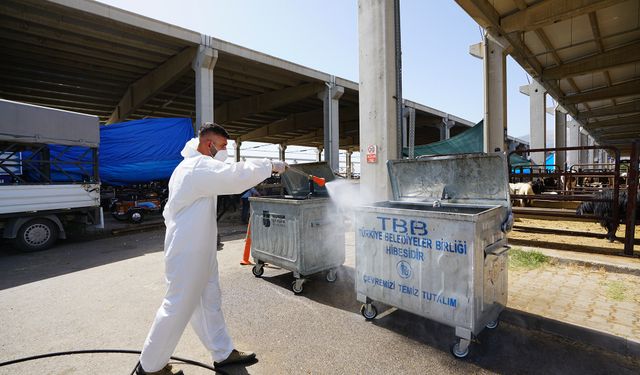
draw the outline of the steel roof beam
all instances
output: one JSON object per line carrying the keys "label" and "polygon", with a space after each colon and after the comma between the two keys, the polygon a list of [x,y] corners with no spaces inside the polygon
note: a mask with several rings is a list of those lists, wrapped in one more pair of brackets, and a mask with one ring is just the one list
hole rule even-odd
{"label": "steel roof beam", "polygon": [[584,111],[579,113],[577,117],[580,120],[588,120],[592,118],[607,116],[640,112],[640,100],[636,100],[631,102],[620,104],[603,108],[599,108],[588,111]]}
{"label": "steel roof beam", "polygon": [[[534,55],[524,43],[521,37],[522,32],[506,33],[501,28],[499,15],[492,5],[486,0],[456,0],[456,2],[490,34],[499,39],[503,39],[510,45],[511,49],[510,55],[534,78],[541,77],[543,69],[540,63]],[[555,81],[545,81],[539,78],[539,81],[545,88],[549,94],[555,98],[560,98],[564,96],[558,85]],[[577,109],[571,105],[564,108],[572,115],[577,114]]]}
{"label": "steel roof beam", "polygon": [[[262,138],[273,137],[286,132],[307,131],[310,129],[320,128],[313,132],[302,135],[293,139],[297,141],[308,138],[311,134],[315,135],[318,131],[320,137],[324,137],[324,132],[322,123],[323,119],[323,109],[293,114],[288,116],[284,119],[278,120],[242,135],[239,140],[244,141],[258,140]],[[343,125],[358,118],[358,107],[353,107],[343,108],[340,112],[340,124]],[[344,129],[341,129],[341,135]]]}
{"label": "steel roof beam", "polygon": [[616,140],[620,142],[620,143],[624,143],[628,144],[632,142],[636,138],[640,137],[640,131],[633,131],[631,132],[617,133],[613,134],[599,135],[596,139],[604,141],[602,142],[610,143]]}
{"label": "steel roof beam", "polygon": [[566,96],[559,100],[562,104],[569,105],[594,101],[599,100],[603,100],[640,94],[640,79],[636,79],[628,82],[598,89],[588,91],[578,94]]}
{"label": "steel roof beam", "polygon": [[[631,115],[633,116],[628,116],[611,119],[603,121],[600,121],[588,124],[587,129],[598,132],[601,131],[608,131],[617,129],[615,126],[624,125],[640,125],[640,115]],[[640,131],[640,127],[638,130]]]}
{"label": "steel roof beam", "polygon": [[297,101],[314,95],[324,89],[324,85],[317,83],[308,83],[297,86],[269,92],[255,96],[242,98],[222,104],[215,109],[215,116],[216,122],[222,124],[238,120],[250,115],[265,112]]}
{"label": "steel roof beam", "polygon": [[150,51],[163,54],[172,54],[177,51],[171,48],[171,43],[168,42],[164,45],[148,40],[137,40],[121,32],[110,32],[105,28],[92,27],[91,23],[84,20],[77,20],[67,14],[64,17],[54,12],[43,10],[38,8],[37,10],[32,9],[22,10],[25,6],[24,2],[19,5],[19,7],[3,0],[0,4],[0,13],[25,21],[32,22],[52,28],[51,33],[55,33],[58,30],[77,33],[81,35],[89,36],[103,40],[108,40],[114,43],[122,44],[145,51]]}
{"label": "steel roof beam", "polygon": [[556,67],[544,69],[542,73],[542,79],[546,81],[555,80],[601,71],[613,67],[640,61],[640,42],[636,42],[631,44],[613,49],[584,58],[573,61]]}
{"label": "steel roof beam", "polygon": [[126,91],[108,120],[107,124],[115,123],[125,120],[148,100],[155,95],[160,92],[179,79],[184,73],[190,69],[192,61],[196,53],[196,48],[190,47],[169,59],[161,65],[131,85]]}
{"label": "steel roof beam", "polygon": [[283,119],[281,119],[251,131],[241,136],[238,140],[242,142],[255,140],[271,136],[275,136],[284,132],[314,128],[320,125],[322,122],[323,109],[301,113],[292,114]]}
{"label": "steel roof beam", "polygon": [[599,10],[621,2],[626,0],[545,0],[534,4],[524,9],[504,17],[500,19],[500,27],[507,33],[518,31],[526,32],[535,30],[554,23]]}
{"label": "steel roof beam", "polygon": [[[105,51],[113,55],[117,54],[123,58],[128,58],[139,59],[144,62],[151,62],[155,64],[160,63],[168,55],[141,50],[135,47],[125,46],[111,42],[111,40],[88,37],[82,34],[76,34],[63,30],[55,31],[50,28],[39,25],[30,21],[22,20],[18,20],[11,17],[5,17],[0,14],[0,23],[3,27],[20,34],[26,34],[40,38],[46,37],[50,40],[87,49],[92,49],[89,51]],[[170,51],[169,55],[174,54]]]}

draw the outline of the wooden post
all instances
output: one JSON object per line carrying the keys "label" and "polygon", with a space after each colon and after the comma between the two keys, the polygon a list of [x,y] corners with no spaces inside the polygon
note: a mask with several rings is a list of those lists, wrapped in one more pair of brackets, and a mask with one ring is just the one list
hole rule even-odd
{"label": "wooden post", "polygon": [[624,254],[628,256],[633,256],[633,249],[635,237],[636,209],[637,209],[636,205],[638,185],[638,144],[635,140],[632,145],[628,175],[628,200],[626,209],[627,213],[626,218],[626,226],[625,239]]}

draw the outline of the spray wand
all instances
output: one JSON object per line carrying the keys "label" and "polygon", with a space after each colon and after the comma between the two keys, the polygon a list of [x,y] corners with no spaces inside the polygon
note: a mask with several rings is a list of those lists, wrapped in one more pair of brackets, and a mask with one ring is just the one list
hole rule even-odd
{"label": "spray wand", "polygon": [[291,170],[291,171],[299,174],[304,176],[310,180],[311,181],[315,182],[318,186],[322,187],[324,186],[326,182],[325,178],[315,176],[304,172],[291,166],[287,165],[287,169]]}

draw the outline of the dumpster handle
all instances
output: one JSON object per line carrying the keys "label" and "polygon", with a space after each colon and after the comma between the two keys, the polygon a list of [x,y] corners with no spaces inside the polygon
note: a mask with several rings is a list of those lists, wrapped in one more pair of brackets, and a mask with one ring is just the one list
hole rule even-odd
{"label": "dumpster handle", "polygon": [[501,240],[497,242],[488,246],[484,249],[485,254],[489,254],[497,256],[499,256],[505,253],[506,252],[511,248],[504,240]]}
{"label": "dumpster handle", "polygon": [[311,227],[317,227],[325,225],[330,225],[331,223],[331,221],[327,220],[318,220],[314,221],[311,221],[310,224]]}

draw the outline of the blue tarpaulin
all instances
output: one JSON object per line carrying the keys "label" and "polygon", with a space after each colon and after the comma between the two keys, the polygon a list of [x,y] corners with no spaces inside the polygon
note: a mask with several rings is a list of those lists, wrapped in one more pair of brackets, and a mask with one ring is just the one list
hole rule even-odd
{"label": "blue tarpaulin", "polygon": [[[99,174],[102,183],[113,185],[124,185],[169,179],[174,169],[183,159],[180,153],[187,141],[194,137],[191,118],[164,118],[162,119],[146,119],[101,126],[100,131],[99,162]],[[91,160],[91,153],[83,155],[86,149],[75,147],[69,148],[62,146],[50,146],[51,158],[66,161]],[[52,171],[52,177],[57,181],[64,181],[69,179],[68,175],[76,176],[85,174],[76,167],[65,166],[64,171],[68,174]]]}

